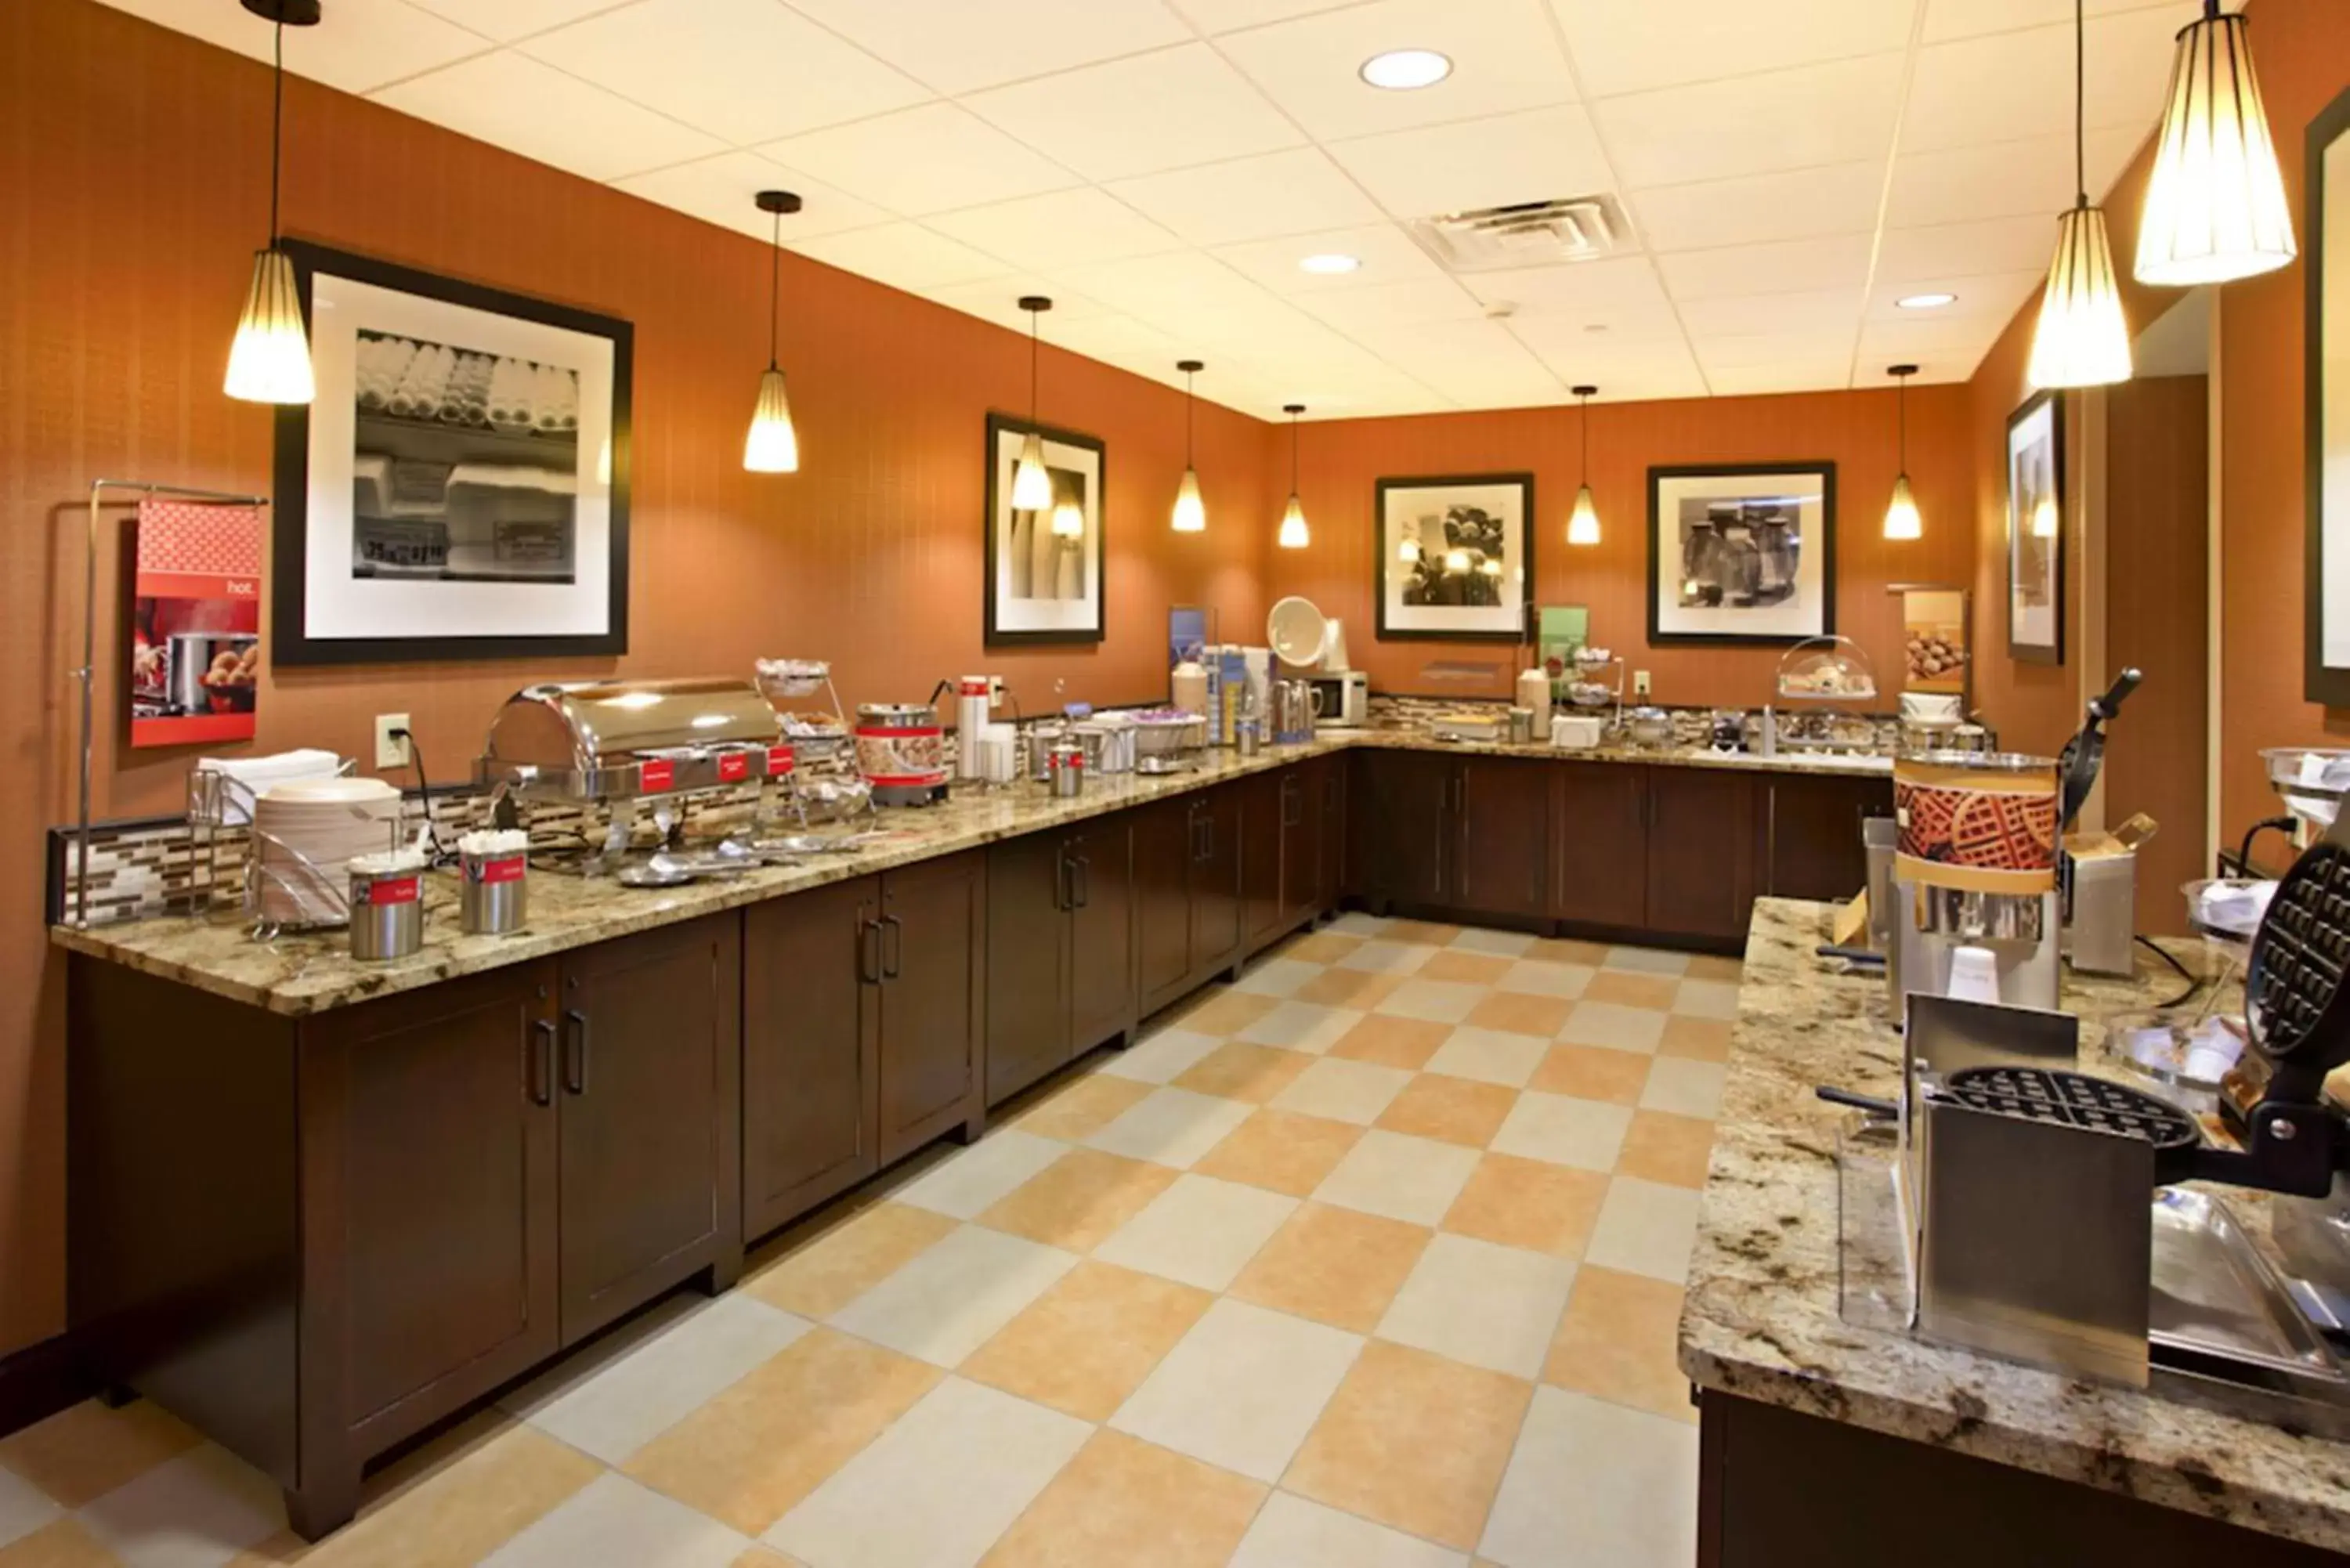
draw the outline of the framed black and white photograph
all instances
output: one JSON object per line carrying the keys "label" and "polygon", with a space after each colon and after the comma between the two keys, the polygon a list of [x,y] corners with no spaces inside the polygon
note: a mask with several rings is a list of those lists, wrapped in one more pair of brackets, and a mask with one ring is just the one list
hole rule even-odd
{"label": "framed black and white photograph", "polygon": [[[1106,453],[1101,439],[991,412],[986,421],[987,452],[984,641],[989,645],[1097,643],[1105,634],[1103,492]],[[1051,506],[1035,511],[1013,507],[1014,477],[1021,449],[1032,430],[1040,435],[1053,493]]]}
{"label": "framed black and white photograph", "polygon": [[1379,548],[1375,566],[1376,634],[1378,639],[1518,641],[1524,636],[1529,585],[1533,579],[1532,537],[1527,524],[1534,505],[1531,473],[1495,474],[1378,479],[1375,486],[1375,506]]}
{"label": "framed black and white photograph", "polygon": [[631,325],[613,317],[289,240],[309,328],[316,400],[277,410],[272,660],[287,665],[619,653],[628,649],[628,498]]}
{"label": "framed black and white photograph", "polygon": [[1835,631],[1835,466],[1829,461],[1650,468],[1648,472],[1648,636],[1652,643],[1787,644]]}
{"label": "framed black and white photograph", "polygon": [[2305,423],[2304,696],[2307,701],[2335,706],[2350,705],[2350,91],[2344,92],[2311,122],[2306,143],[2305,285]]}
{"label": "framed black and white photograph", "polygon": [[2049,389],[2036,394],[2011,414],[2007,421],[2006,515],[2008,570],[2008,652],[2012,660],[2058,665],[2064,662],[2064,436],[2062,397]]}

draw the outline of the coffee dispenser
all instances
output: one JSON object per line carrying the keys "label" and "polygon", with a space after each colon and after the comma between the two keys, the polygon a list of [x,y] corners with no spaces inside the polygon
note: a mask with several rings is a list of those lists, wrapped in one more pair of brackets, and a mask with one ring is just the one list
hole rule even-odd
{"label": "coffee dispenser", "polygon": [[1896,907],[1887,973],[1897,1016],[1909,993],[1950,994],[1954,965],[1980,986],[1985,953],[1997,996],[1980,995],[2012,1006],[2054,1009],[2059,1002],[2061,917],[2057,888],[2058,763],[2053,759],[2011,753],[1935,752],[1897,759],[1895,765],[1897,845],[1893,871]]}

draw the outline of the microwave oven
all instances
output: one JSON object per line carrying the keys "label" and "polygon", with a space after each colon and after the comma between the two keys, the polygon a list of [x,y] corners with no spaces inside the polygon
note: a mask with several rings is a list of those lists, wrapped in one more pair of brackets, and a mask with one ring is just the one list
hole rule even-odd
{"label": "microwave oven", "polygon": [[1310,673],[1305,677],[1314,690],[1315,722],[1317,728],[1341,727],[1360,728],[1367,724],[1367,675],[1359,670]]}

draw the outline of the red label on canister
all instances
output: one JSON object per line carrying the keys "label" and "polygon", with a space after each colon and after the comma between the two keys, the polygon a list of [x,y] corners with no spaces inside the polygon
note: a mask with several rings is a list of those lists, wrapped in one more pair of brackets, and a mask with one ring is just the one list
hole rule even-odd
{"label": "red label on canister", "polygon": [[675,775],[674,761],[665,758],[649,758],[640,763],[640,788],[643,793],[658,793],[667,791],[673,787]]}
{"label": "red label on canister", "polygon": [[421,877],[411,877],[380,879],[360,883],[361,902],[372,907],[387,906],[417,902],[421,893]]}
{"label": "red label on canister", "polygon": [[750,753],[743,751],[721,753],[717,758],[717,773],[721,783],[742,782],[750,776]]}
{"label": "red label on canister", "polygon": [[518,882],[524,879],[527,866],[526,857],[519,854],[501,857],[469,861],[468,867],[475,882],[485,886]]}
{"label": "red label on canister", "polygon": [[772,778],[785,777],[792,774],[795,767],[795,759],[793,748],[787,744],[770,747],[767,753],[767,774]]}

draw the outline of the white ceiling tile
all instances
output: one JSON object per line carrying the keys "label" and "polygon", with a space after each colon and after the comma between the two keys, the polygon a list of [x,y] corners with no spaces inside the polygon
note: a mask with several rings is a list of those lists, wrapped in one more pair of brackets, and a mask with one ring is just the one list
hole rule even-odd
{"label": "white ceiling tile", "polygon": [[1699,361],[1710,375],[1718,370],[1748,369],[1780,364],[1816,363],[1840,358],[1848,360],[1857,337],[1855,323],[1847,322],[1841,327],[1809,330],[1766,331],[1693,338],[1693,348]]}
{"label": "white ceiling tile", "polygon": [[[501,42],[510,42],[614,6],[615,0],[409,0],[412,5]],[[344,7],[338,0],[334,11],[339,16]]]}
{"label": "white ceiling tile", "polygon": [[753,197],[762,190],[785,189],[802,197],[802,212],[784,217],[780,231],[787,242],[887,223],[891,215],[806,175],[750,152],[731,151],[613,182],[617,189],[764,241],[775,232],[773,218],[756,207]]}
{"label": "white ceiling tile", "polygon": [[1022,296],[1042,295],[1052,299],[1052,308],[1043,316],[1039,329],[1046,342],[1058,342],[1070,324],[1105,317],[1109,314],[1105,306],[1058,286],[1041,275],[1014,274],[978,281],[925,287],[920,291],[924,297],[1026,336],[1030,327],[1029,315],[1017,303]]}
{"label": "white ceiling tile", "polygon": [[1679,312],[1690,333],[1700,339],[1742,334],[1834,331],[1849,337],[1865,295],[1862,287],[1856,285],[1839,288],[1793,293],[1711,298],[1681,302]]}
{"label": "white ceiling tile", "polygon": [[[1991,317],[2002,326],[2026,299],[2037,292],[2045,281],[2045,268],[1963,276],[1930,276],[1896,281],[1880,278],[1873,292],[1866,315],[1872,319],[1904,321]],[[1897,301],[1905,296],[1932,292],[1948,292],[1957,296],[1950,305],[1927,310],[1903,309]]]}
{"label": "white ceiling tile", "polygon": [[[1971,36],[2072,22],[2074,15],[2073,0],[1928,0],[1923,41],[1929,44]],[[2174,31],[2200,15],[2199,0],[2086,0],[2085,14],[2094,17],[2137,10],[2153,10],[2168,14]]]}
{"label": "white ceiling tile", "polygon": [[1311,294],[1297,298],[1297,306],[1342,333],[1351,334],[1358,328],[1439,321],[1480,319],[1486,307],[1450,276]]}
{"label": "white ceiling tile", "polygon": [[1902,48],[1908,45],[1917,0],[1804,0],[1799,5],[1727,3],[1722,0],[1551,0],[1586,92],[1596,99],[1727,77],[1750,75]]}
{"label": "white ceiling tile", "polygon": [[942,213],[931,220],[931,228],[1026,268],[1045,269],[1186,249],[1180,239],[1099,189],[1086,187]]}
{"label": "white ceiling tile", "polygon": [[1893,388],[1897,379],[1887,372],[1893,363],[1913,363],[1918,368],[1908,379],[1911,386],[1962,382],[1970,379],[1988,341],[1981,348],[1936,351],[1905,359],[1898,352],[1885,353],[1870,347],[1864,336],[1861,354],[1851,383],[1856,389]]}
{"label": "white ceiling tile", "polygon": [[786,235],[787,247],[818,261],[914,293],[1007,274],[1006,264],[913,223],[900,222],[793,243]]}
{"label": "white ceiling tile", "polygon": [[722,150],[720,141],[536,61],[505,50],[473,58],[389,87],[370,96],[394,109],[430,120],[483,141],[592,179],[606,180],[705,156]]}
{"label": "white ceiling tile", "polygon": [[2036,214],[1916,228],[1888,229],[1880,239],[1876,278],[1880,283],[1902,283],[1923,279],[1959,278],[2043,267],[2054,242],[2053,226],[2045,216]]}
{"label": "white ceiling tile", "polygon": [[[397,0],[338,0],[317,26],[285,30],[285,62],[290,73],[356,94],[476,54],[491,47],[480,32],[457,26]],[[264,62],[273,58],[275,27],[237,5],[219,4],[217,0],[108,0],[115,8]]]}
{"label": "white ceiling tile", "polygon": [[1195,244],[1217,244],[1372,222],[1382,216],[1379,207],[1319,149],[1304,148],[1111,182],[1107,190]]}
{"label": "white ceiling tile", "polygon": [[1534,342],[1529,344],[1565,386],[1593,385],[1598,389],[1592,400],[1595,404],[1706,395],[1704,375],[1684,341],[1627,345],[1605,345],[1605,340],[1582,339],[1573,343]]}
{"label": "white ceiling tile", "polygon": [[[1369,286],[1443,279],[1446,273],[1402,229],[1390,222],[1220,247],[1212,254],[1275,293],[1284,296],[1359,289]],[[1305,257],[1326,254],[1352,256],[1360,265],[1351,273],[1306,272],[1300,264]]]}
{"label": "white ceiling tile", "polygon": [[1935,355],[1981,354],[2004,330],[2011,316],[1988,316],[1938,317],[1929,314],[1908,320],[1873,319],[1865,324],[1858,337],[1861,363],[1879,369],[1895,362],[1923,362],[1925,358]]}
{"label": "white ceiling tile", "polygon": [[1847,361],[1825,359],[1707,370],[1707,379],[1714,396],[1759,395],[1846,389],[1851,383],[1851,370]]}
{"label": "white ceiling tile", "polygon": [[[1908,153],[2070,132],[2074,118],[2074,43],[2073,27],[2060,25],[1928,47],[1919,52],[1901,131],[1901,148]],[[2160,10],[2137,10],[2094,20],[2086,27],[2085,119],[2088,126],[2126,126],[2142,135],[2160,115],[2173,52],[2171,16]]]}
{"label": "white ceiling tile", "polygon": [[1215,259],[1197,252],[1181,253],[1056,269],[1056,279],[1099,300],[1115,310],[1147,322],[1159,323],[1232,317],[1279,305],[1259,286]]}
{"label": "white ceiling tile", "polygon": [[1204,35],[1216,35],[1365,3],[1365,0],[1169,0],[1170,4]]}
{"label": "white ceiling tile", "polygon": [[536,36],[520,47],[524,52],[735,145],[750,144],[910,106],[933,96],[918,83],[785,7],[780,0],[646,0]]}
{"label": "white ceiling tile", "polygon": [[1295,147],[1305,139],[1245,79],[1204,43],[1128,57],[969,96],[964,101],[975,112],[1014,137],[1099,182]]}
{"label": "white ceiling tile", "polygon": [[[1051,336],[1053,343],[1073,351],[1129,368],[1141,364],[1170,364],[1186,357],[1199,357],[1192,352],[1196,346],[1180,342],[1158,327],[1128,317],[1108,312],[1055,324]],[[1209,387],[1201,385],[1202,395],[1209,395]]]}
{"label": "white ceiling tile", "polygon": [[1519,316],[1551,314],[1572,315],[1584,320],[1605,320],[1636,315],[1643,311],[1669,312],[1669,303],[1648,259],[1636,255],[1525,268],[1512,268],[1462,274],[1460,282],[1486,305],[1513,306]]}
{"label": "white ceiling tile", "polygon": [[1067,188],[1080,182],[1075,176],[956,106],[941,103],[921,106],[768,143],[758,151],[899,213],[917,216]]}
{"label": "white ceiling tile", "polygon": [[1509,203],[1606,192],[1613,181],[1584,109],[1568,106],[1347,140],[1331,145],[1330,154],[1394,216],[1412,218]]}
{"label": "white ceiling tile", "polygon": [[1881,161],[1855,163],[1642,191],[1627,198],[1648,248],[1656,253],[1752,244],[1874,230],[1885,175]]}
{"label": "white ceiling tile", "polygon": [[1873,236],[1867,232],[1773,243],[1671,253],[1659,257],[1657,265],[1674,299],[1698,300],[1771,294],[1822,286],[1859,286],[1867,281]]}
{"label": "white ceiling tile", "polygon": [[1159,0],[789,0],[800,11],[942,93],[960,94],[1180,42],[1191,36],[1183,22]]}
{"label": "white ceiling tile", "polygon": [[[1470,6],[1454,0],[1375,0],[1366,4],[1233,34],[1221,41],[1221,49],[1312,135],[1325,141],[1574,101],[1574,85],[1542,0],[1486,0]],[[1435,50],[1452,60],[1451,75],[1429,88],[1406,91],[1379,90],[1361,79],[1360,66],[1377,54],[1406,47]]]}
{"label": "white ceiling tile", "polygon": [[1596,102],[1592,110],[1616,170],[1629,189],[1640,189],[1885,157],[1889,150],[1902,87],[1905,55],[1894,53],[1783,70],[1766,75],[1673,88]]}
{"label": "white ceiling tile", "polygon": [[[2075,191],[2072,137],[2062,135],[1984,146],[1907,154],[1896,158],[1885,212],[1887,230],[2029,215],[2042,215],[2053,247],[2057,213],[2072,205]],[[2134,153],[2147,128],[2092,128],[2086,135],[2088,189],[2093,201],[2108,188]]]}

